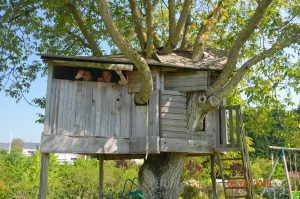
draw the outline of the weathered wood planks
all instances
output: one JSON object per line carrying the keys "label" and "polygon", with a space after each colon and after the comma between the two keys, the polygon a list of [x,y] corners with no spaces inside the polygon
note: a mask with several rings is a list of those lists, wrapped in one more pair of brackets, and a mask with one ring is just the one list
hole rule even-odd
{"label": "weathered wood planks", "polygon": [[99,154],[129,154],[129,138],[113,138],[115,137],[107,138],[103,138],[87,136],[75,136],[53,135],[43,135],[41,142],[41,151],[44,153],[89,153],[94,154],[92,153]]}
{"label": "weathered wood planks", "polygon": [[161,90],[160,95],[160,115],[161,135],[162,137],[179,138],[185,138],[187,135],[187,118],[186,111],[187,109],[186,94],[181,92],[175,91],[173,91]]}
{"label": "weathered wood planks", "polygon": [[[74,81],[53,79],[51,83],[51,87],[49,87],[49,100],[47,100],[47,106],[46,111],[47,117],[45,123],[44,134],[51,135],[89,136],[112,137],[117,137],[128,138],[132,130],[131,118],[132,106],[132,102],[133,98],[131,94],[128,94],[128,86],[123,87],[119,85],[111,83]],[[147,126],[145,125],[146,112],[140,109],[144,109],[141,107],[136,109],[138,110],[137,115],[144,112],[143,120],[141,120],[141,125]],[[137,126],[139,133],[145,133],[140,130],[141,126]]]}
{"label": "weathered wood planks", "polygon": [[206,71],[194,71],[192,72],[166,72],[164,75],[164,89],[169,90],[182,91],[186,92],[193,91],[205,90],[207,89],[208,79],[208,72]]}

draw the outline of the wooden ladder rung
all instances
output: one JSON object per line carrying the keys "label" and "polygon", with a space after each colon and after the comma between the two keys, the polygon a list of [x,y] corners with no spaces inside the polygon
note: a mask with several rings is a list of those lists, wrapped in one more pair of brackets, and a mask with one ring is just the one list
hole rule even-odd
{"label": "wooden ladder rung", "polygon": [[232,189],[237,190],[238,189],[243,190],[244,189],[248,189],[248,187],[225,187],[226,190],[231,190]]}
{"label": "wooden ladder rung", "polygon": [[239,177],[233,177],[227,178],[224,180],[246,180],[246,177],[241,176]]}
{"label": "wooden ladder rung", "polygon": [[222,158],[219,160],[224,161],[238,160],[243,160],[243,158],[241,157],[237,158]]}
{"label": "wooden ladder rung", "polygon": [[249,196],[247,195],[242,195],[238,196],[228,196],[228,198],[247,198]]}

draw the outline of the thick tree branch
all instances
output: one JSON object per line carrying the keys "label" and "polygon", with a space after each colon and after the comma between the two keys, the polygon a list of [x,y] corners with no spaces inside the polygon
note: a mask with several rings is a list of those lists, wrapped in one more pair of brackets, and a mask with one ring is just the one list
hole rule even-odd
{"label": "thick tree branch", "polygon": [[91,34],[88,29],[88,28],[83,21],[83,20],[78,10],[74,4],[69,0],[65,0],[65,6],[69,9],[73,16],[81,31],[85,38],[89,44],[93,52],[93,55],[96,56],[101,56],[102,54],[102,53],[98,45],[95,40],[95,39]]}
{"label": "thick tree branch", "polygon": [[188,15],[190,15],[194,0],[185,0],[183,6],[182,12],[181,13],[177,24],[175,30],[175,32],[171,40],[169,40],[167,44],[163,49],[161,53],[166,54],[167,54],[171,53],[174,48],[176,47],[180,40],[181,35],[182,36],[185,24],[188,17]]}
{"label": "thick tree branch", "polygon": [[145,104],[148,100],[149,98],[152,93],[153,87],[153,81],[151,73],[148,65],[145,59],[142,58],[137,51],[133,49],[130,45],[124,38],[120,32],[117,28],[116,25],[113,20],[107,4],[106,0],[96,0],[97,6],[101,17],[105,25],[107,30],[112,38],[114,42],[118,47],[125,55],[126,57],[130,59],[137,68],[141,76],[142,82],[142,87],[139,93],[136,94],[135,98],[135,102],[138,104]]}
{"label": "thick tree branch", "polygon": [[189,47],[189,42],[190,36],[189,32],[191,23],[191,15],[189,15],[185,24],[184,31],[183,30],[183,35],[180,47],[180,49],[188,49]]}
{"label": "thick tree branch", "polygon": [[146,16],[147,32],[146,49],[146,55],[147,59],[150,59],[154,51],[153,42],[154,25],[153,24],[153,11],[152,0],[144,0],[144,4],[146,9]]}
{"label": "thick tree branch", "polygon": [[168,0],[168,4],[169,16],[169,39],[171,42],[173,38],[175,33],[176,23],[175,17],[176,11],[176,5],[175,0]]}
{"label": "thick tree branch", "polygon": [[244,44],[249,38],[261,20],[265,12],[270,4],[271,4],[272,0],[261,0],[263,1],[259,1],[258,6],[254,14],[250,19],[249,21],[245,27],[239,34],[233,45],[230,50],[227,62],[224,67],[224,69],[217,81],[211,86],[209,88],[207,91],[207,95],[211,95],[216,92],[219,88],[223,86],[230,77],[232,73],[236,67],[237,60],[240,50]]}
{"label": "thick tree branch", "polygon": [[235,88],[252,66],[256,64],[266,58],[271,56],[277,52],[285,48],[290,46],[295,43],[300,43],[300,33],[298,33],[286,39],[281,42],[274,45],[270,48],[263,52],[257,55],[245,62],[237,72],[228,82],[221,90],[214,95],[219,99],[223,99],[224,98]]}
{"label": "thick tree branch", "polygon": [[139,9],[138,8],[136,0],[129,0],[130,8],[131,8],[131,12],[135,25],[135,31],[139,40],[142,51],[143,50],[145,49],[146,38],[145,34],[143,30],[142,20]]}
{"label": "thick tree branch", "polygon": [[200,60],[203,56],[204,51],[206,42],[212,29],[222,14],[224,10],[225,5],[227,5],[227,0],[220,0],[217,7],[212,11],[204,22],[202,22],[200,29],[198,32],[195,43],[194,42],[192,57],[193,60]]}

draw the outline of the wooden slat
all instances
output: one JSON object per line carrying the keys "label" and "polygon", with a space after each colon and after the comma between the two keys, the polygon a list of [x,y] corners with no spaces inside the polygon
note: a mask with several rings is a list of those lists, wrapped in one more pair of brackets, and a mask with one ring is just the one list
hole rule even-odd
{"label": "wooden slat", "polygon": [[106,64],[102,63],[86,62],[71,61],[55,60],[50,61],[55,65],[58,66],[76,67],[78,67],[83,68],[81,67],[88,68],[94,68],[112,70],[118,70],[116,69],[132,71],[133,69],[133,65],[121,64]]}
{"label": "wooden slat", "polygon": [[58,119],[59,111],[59,106],[60,92],[61,82],[60,80],[56,80],[56,84],[57,84],[55,92],[55,109],[54,114],[55,112],[54,118],[53,133],[54,134],[58,134],[58,123],[59,117]]}
{"label": "wooden slat", "polygon": [[71,107],[71,109],[70,114],[71,112],[70,117],[70,133],[68,134],[73,135],[74,135],[76,131],[76,111],[77,105],[76,107],[77,103],[77,84],[78,86],[77,82],[73,82],[72,85],[73,89],[72,90],[72,100],[70,101],[72,109]]}
{"label": "wooden slat", "polygon": [[196,72],[185,72],[169,73],[165,73],[165,79],[164,77],[165,83],[164,88],[167,90],[186,91],[185,92],[189,91],[206,90],[207,88],[207,80],[208,76],[206,71],[198,71]]}
{"label": "wooden slat", "polygon": [[173,87],[165,85],[165,89],[171,90],[182,91],[188,92],[191,91],[189,92],[193,91],[206,90],[207,88],[207,86],[205,85],[199,85],[183,86],[171,86]]}
{"label": "wooden slat", "polygon": [[[146,152],[147,149],[148,151],[148,153],[151,154],[159,153],[160,152],[159,147],[159,137],[157,136],[149,136],[147,139],[146,136],[141,136],[143,137],[131,137],[130,140],[130,145],[129,150],[130,148],[130,154],[145,154]],[[148,138],[148,142],[147,140]],[[148,145],[148,149],[147,147]]]}
{"label": "wooden slat", "polygon": [[131,108],[131,94],[128,94],[128,85],[125,85],[121,90],[121,107],[120,128],[121,128],[120,133],[120,137],[129,138],[130,133],[131,129]]}
{"label": "wooden slat", "polygon": [[187,121],[185,120],[180,120],[166,119],[162,119],[161,122],[162,125],[176,126],[185,127],[187,126]]}
{"label": "wooden slat", "polygon": [[222,106],[220,113],[220,119],[221,123],[220,121],[221,126],[220,131],[220,146],[218,147],[226,147],[227,143],[227,131],[226,116],[225,108],[223,107]]}
{"label": "wooden slat", "polygon": [[53,77],[52,76],[53,72],[53,68],[52,64],[49,64],[48,69],[48,77],[47,84],[46,101],[45,115],[44,128],[44,134],[51,134],[51,127],[52,125],[50,121],[51,109],[51,105],[50,101],[51,97],[52,81]]}
{"label": "wooden slat", "polygon": [[91,129],[92,127],[92,113],[93,97],[93,93],[92,88],[93,90],[93,83],[95,82],[84,82],[85,86],[86,94],[85,99],[86,103],[85,110],[85,122],[84,135],[87,136],[92,136],[93,134]]}
{"label": "wooden slat", "polygon": [[74,86],[73,82],[69,81],[67,81],[67,98],[65,99],[66,107],[66,116],[65,114],[66,119],[65,121],[66,123],[64,131],[64,135],[71,135],[71,124],[72,114],[71,116],[72,112],[72,94]]}
{"label": "wooden slat", "polygon": [[162,112],[164,113],[161,113],[161,117],[162,119],[166,119],[181,120],[186,120],[187,118],[185,114],[180,114],[166,113]]}
{"label": "wooden slat", "polygon": [[83,104],[84,98],[82,96],[82,91],[83,89],[82,82],[77,82],[77,89],[76,96],[77,100],[76,101],[75,118],[75,123],[74,127],[75,127],[74,135],[79,136],[81,133],[81,127],[80,123],[82,119],[81,115],[84,114],[81,111]]}
{"label": "wooden slat", "polygon": [[159,113],[160,113],[159,108],[159,92],[158,90],[153,92],[149,100],[148,115],[148,125],[149,123],[148,130],[148,136],[159,136],[159,121],[160,123],[159,116],[160,118]]}
{"label": "wooden slat", "polygon": [[182,132],[187,132],[187,127],[181,126],[183,127],[178,126],[164,125],[161,126],[162,131],[172,131],[179,132],[177,131]]}
{"label": "wooden slat", "polygon": [[113,113],[113,117],[114,115],[115,122],[111,121],[111,125],[112,125],[111,129],[113,129],[114,135],[114,137],[120,137],[121,133],[121,92],[122,86],[116,84],[114,85],[113,86],[114,96],[114,100],[113,102],[115,106],[115,111]]}
{"label": "wooden slat", "polygon": [[187,132],[181,131],[176,131],[178,132],[174,131],[169,131],[163,130],[162,133],[162,137],[178,138],[187,138],[188,136]]}
{"label": "wooden slat", "polygon": [[163,113],[167,113],[182,114],[186,114],[186,109],[184,108],[167,107],[161,107],[161,112]]}
{"label": "wooden slat", "polygon": [[177,91],[165,90],[161,90],[161,95],[163,95],[161,96],[166,95],[181,96],[186,97],[186,94],[182,92]]}
{"label": "wooden slat", "polygon": [[162,95],[161,98],[162,101],[166,101],[179,102],[186,103],[186,97],[171,95]]}
{"label": "wooden slat", "polygon": [[102,111],[102,105],[101,107],[102,101],[102,92],[101,94],[102,88],[102,83],[100,82],[99,81],[96,85],[96,87],[93,93],[93,97],[95,101],[96,112],[95,123],[95,136],[101,136],[101,123],[103,114]]}
{"label": "wooden slat", "polygon": [[181,138],[161,138],[160,142],[161,148],[161,152],[179,152],[198,153],[212,153],[213,151],[212,145],[208,141],[198,140],[185,140]]}
{"label": "wooden slat", "polygon": [[134,103],[134,95],[132,95],[132,114],[133,112],[132,121],[132,133],[131,137],[135,137],[146,136],[148,132],[148,127],[147,120],[148,122],[147,113],[147,106],[136,106]]}
{"label": "wooden slat", "polygon": [[49,126],[49,135],[53,134],[54,129],[55,125],[55,106],[56,100],[55,102],[56,96],[56,89],[57,81],[55,80],[53,80],[51,84],[52,84],[51,87],[50,105],[49,117],[50,121]]}
{"label": "wooden slat", "polygon": [[109,104],[106,103],[109,103],[105,100],[108,99],[109,94],[107,93],[109,92],[106,84],[100,84],[101,86],[101,119],[100,123],[101,122],[100,136],[106,137],[111,135],[108,134],[109,130],[107,119],[109,116]]}
{"label": "wooden slat", "polygon": [[233,147],[234,143],[234,137],[233,133],[234,135],[233,122],[233,118],[232,109],[229,109],[229,122],[230,136],[230,146]]}
{"label": "wooden slat", "polygon": [[208,76],[208,72],[206,71],[193,71],[189,72],[165,72],[165,78],[175,77],[182,76],[184,77],[189,76],[203,77],[207,77]]}
{"label": "wooden slat", "polygon": [[60,94],[59,100],[58,104],[59,103],[58,119],[57,128],[57,133],[58,135],[62,135],[63,134],[64,122],[64,113],[65,113],[64,109],[65,109],[64,105],[65,89],[65,81],[63,80],[61,80]]}
{"label": "wooden slat", "polygon": [[82,136],[83,137],[75,137],[59,135],[46,135],[42,136],[41,145],[41,151],[44,153],[50,152],[53,153],[86,153],[109,154],[129,154],[129,139],[119,138],[109,138],[89,137],[91,136],[86,137]]}
{"label": "wooden slat", "polygon": [[179,102],[165,101],[161,101],[161,106],[165,107],[169,107],[182,108],[186,108],[186,104],[184,103]]}

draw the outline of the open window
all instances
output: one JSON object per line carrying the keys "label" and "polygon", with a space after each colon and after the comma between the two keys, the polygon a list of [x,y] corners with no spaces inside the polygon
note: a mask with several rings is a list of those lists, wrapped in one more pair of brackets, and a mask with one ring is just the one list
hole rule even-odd
{"label": "open window", "polygon": [[[118,83],[120,79],[119,75],[114,71],[116,70],[111,70],[95,68],[76,67],[62,66],[54,66],[53,73],[54,74],[53,78],[56,79],[61,79],[74,81],[78,81],[82,80],[82,78],[76,79],[75,77],[80,70],[88,71],[91,76],[91,79],[88,81],[99,81],[99,79],[103,73],[103,71],[110,71],[111,73],[111,82],[114,83]],[[122,72],[126,79],[127,79],[127,75],[126,71],[122,71]]]}

